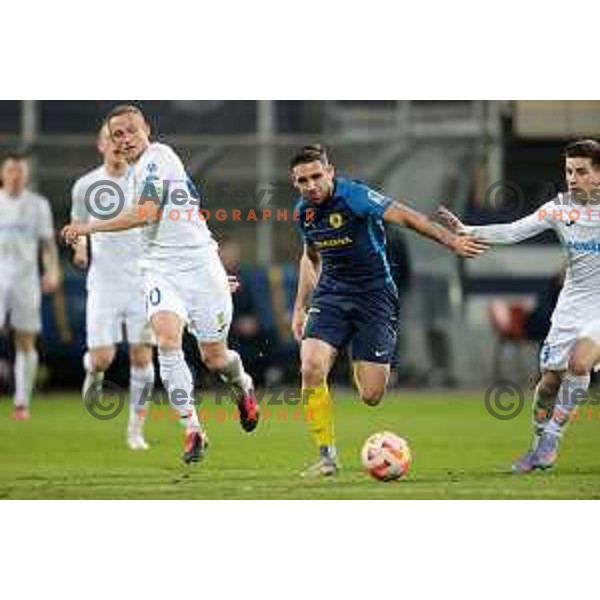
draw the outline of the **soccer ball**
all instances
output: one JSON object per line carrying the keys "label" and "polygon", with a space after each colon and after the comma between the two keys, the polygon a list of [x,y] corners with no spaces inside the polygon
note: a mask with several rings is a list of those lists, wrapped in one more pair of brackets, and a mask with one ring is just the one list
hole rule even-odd
{"label": "soccer ball", "polygon": [[399,479],[409,471],[412,459],[410,448],[407,441],[391,432],[379,432],[369,437],[364,444],[361,451],[361,458],[363,466],[371,476],[381,481],[390,481]]}

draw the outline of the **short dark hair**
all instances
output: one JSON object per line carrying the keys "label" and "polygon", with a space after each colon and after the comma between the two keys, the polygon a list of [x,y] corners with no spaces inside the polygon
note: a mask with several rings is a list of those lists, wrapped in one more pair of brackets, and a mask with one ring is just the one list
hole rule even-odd
{"label": "short dark hair", "polygon": [[324,165],[328,165],[329,161],[326,149],[319,144],[305,145],[290,159],[289,168],[291,170],[298,165],[302,164],[306,164],[317,161],[321,162]]}
{"label": "short dark hair", "polygon": [[147,124],[147,119],[140,108],[134,104],[127,103],[115,106],[108,114],[105,119],[105,123],[108,124],[112,118],[123,115],[128,114],[136,114],[142,117]]}
{"label": "short dark hair", "polygon": [[600,167],[600,142],[593,139],[587,139],[583,140],[578,140],[567,145],[564,152],[565,158],[590,158],[593,166]]}
{"label": "short dark hair", "polygon": [[27,161],[28,157],[26,153],[22,151],[14,150],[8,152],[4,154],[0,160],[0,165],[4,165],[7,161],[11,160],[18,161]]}

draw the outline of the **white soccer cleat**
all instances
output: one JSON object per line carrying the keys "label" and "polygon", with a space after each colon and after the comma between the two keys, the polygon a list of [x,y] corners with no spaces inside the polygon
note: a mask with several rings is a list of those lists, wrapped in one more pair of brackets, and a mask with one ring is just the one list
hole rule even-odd
{"label": "white soccer cleat", "polygon": [[312,479],[327,477],[331,477],[336,476],[340,468],[339,464],[336,460],[321,458],[318,462],[308,467],[301,474],[301,478]]}
{"label": "white soccer cleat", "polygon": [[128,434],[128,445],[131,450],[136,451],[144,451],[149,449],[150,447],[146,441],[141,433],[134,434]]}

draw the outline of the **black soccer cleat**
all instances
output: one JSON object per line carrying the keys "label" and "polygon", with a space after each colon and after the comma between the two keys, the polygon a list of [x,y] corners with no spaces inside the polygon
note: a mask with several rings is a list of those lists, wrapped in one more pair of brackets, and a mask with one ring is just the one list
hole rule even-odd
{"label": "black soccer cleat", "polygon": [[208,438],[204,432],[195,430],[186,431],[184,451],[182,454],[182,460],[187,464],[200,462],[204,457],[205,452],[208,447]]}

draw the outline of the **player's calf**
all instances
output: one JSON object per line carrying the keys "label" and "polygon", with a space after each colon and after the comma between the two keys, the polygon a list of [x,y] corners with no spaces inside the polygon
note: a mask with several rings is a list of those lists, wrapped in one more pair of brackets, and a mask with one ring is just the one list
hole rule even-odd
{"label": "player's calf", "polygon": [[561,378],[559,374],[551,372],[546,372],[534,390],[532,416],[534,438],[533,436],[532,449],[534,450],[545,428],[552,416],[556,404],[558,392],[561,384]]}
{"label": "player's calf", "polygon": [[251,432],[257,427],[260,415],[258,405],[255,398],[254,385],[251,376],[245,371],[242,360],[238,353],[228,348],[224,342],[207,344],[202,342],[199,346],[203,361],[209,370],[217,373],[224,382],[231,387],[234,401],[238,407],[240,418],[240,423],[245,432]]}

